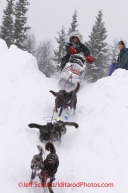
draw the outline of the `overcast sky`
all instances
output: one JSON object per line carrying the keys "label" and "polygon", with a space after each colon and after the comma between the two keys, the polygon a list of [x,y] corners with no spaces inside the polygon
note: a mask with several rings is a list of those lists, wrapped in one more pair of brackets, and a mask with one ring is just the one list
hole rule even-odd
{"label": "overcast sky", "polygon": [[[30,25],[35,33],[37,41],[47,39],[47,40],[51,39],[55,46],[56,45],[54,39],[57,35],[57,31],[60,31],[62,25],[68,29],[72,20],[72,16],[76,8],[78,12],[78,17],[79,27],[78,25],[79,32],[81,32],[86,42],[90,33],[95,22],[95,18],[101,8],[103,12],[103,18],[107,31],[108,36],[106,42],[111,43],[116,37],[119,41],[121,37],[125,40],[128,40],[128,0],[28,0],[30,3],[28,15],[28,21],[29,27]],[[2,21],[1,19],[3,14],[3,10],[6,6],[6,0],[0,0],[0,25]]]}

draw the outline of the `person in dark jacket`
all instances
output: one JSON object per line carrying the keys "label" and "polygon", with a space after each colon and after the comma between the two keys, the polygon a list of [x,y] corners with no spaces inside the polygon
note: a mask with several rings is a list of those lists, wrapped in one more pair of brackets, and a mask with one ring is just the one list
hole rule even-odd
{"label": "person in dark jacket", "polygon": [[71,47],[76,49],[78,52],[79,53],[83,53],[84,56],[89,56],[90,54],[90,52],[88,48],[83,44],[82,43],[83,39],[82,35],[78,32],[72,32],[69,36],[69,43],[67,43],[66,48],[66,54],[62,59],[60,69],[62,70],[65,66],[67,62],[68,62],[70,57],[72,53],[69,52],[71,51],[69,51]]}
{"label": "person in dark jacket", "polygon": [[120,51],[120,53],[118,59],[118,68],[122,68],[123,69],[128,70],[128,51],[125,47],[125,45],[123,41],[121,40],[118,45],[118,47]]}
{"label": "person in dark jacket", "polygon": [[114,71],[118,68],[118,65],[115,58],[114,60],[113,58],[112,63],[109,68],[109,76],[111,76]]}

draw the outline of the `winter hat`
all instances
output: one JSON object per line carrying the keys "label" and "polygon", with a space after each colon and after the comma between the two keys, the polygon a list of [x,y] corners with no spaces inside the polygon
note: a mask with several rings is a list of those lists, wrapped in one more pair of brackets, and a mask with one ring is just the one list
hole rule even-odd
{"label": "winter hat", "polygon": [[124,42],[121,40],[120,42],[119,40],[118,46],[120,44],[124,46],[125,46]]}
{"label": "winter hat", "polygon": [[77,37],[82,44],[83,42],[83,36],[77,31],[75,31],[69,34],[69,42],[72,42],[72,38],[74,37]]}
{"label": "winter hat", "polygon": [[111,59],[114,60],[116,61],[116,58]]}

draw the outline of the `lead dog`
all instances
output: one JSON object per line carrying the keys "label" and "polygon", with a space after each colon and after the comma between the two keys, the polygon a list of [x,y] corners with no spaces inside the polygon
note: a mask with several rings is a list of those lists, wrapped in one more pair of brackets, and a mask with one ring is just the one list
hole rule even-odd
{"label": "lead dog", "polygon": [[[55,175],[57,171],[57,169],[59,165],[59,159],[57,153],[56,155],[56,150],[53,144],[49,142],[45,145],[45,150],[50,151],[50,152],[47,156],[45,160],[44,161],[42,156],[44,151],[42,147],[38,145],[37,147],[39,151],[39,154],[33,156],[33,158],[31,162],[31,167],[32,171],[31,178],[30,182],[32,183],[32,182],[36,176],[38,176],[40,180],[41,184],[44,189],[44,192],[48,188],[48,189],[50,193],[54,193],[52,187],[52,183],[55,179]],[[51,181],[47,183],[48,177],[50,180]]]}

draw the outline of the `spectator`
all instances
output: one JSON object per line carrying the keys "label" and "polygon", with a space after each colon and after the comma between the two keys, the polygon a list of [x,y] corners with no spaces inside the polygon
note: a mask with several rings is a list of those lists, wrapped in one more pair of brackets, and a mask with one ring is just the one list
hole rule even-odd
{"label": "spectator", "polygon": [[120,49],[120,53],[118,59],[118,67],[123,69],[128,70],[128,51],[125,47],[125,45],[123,41],[120,41],[118,45],[119,51]]}
{"label": "spectator", "polygon": [[114,60],[113,58],[112,63],[109,68],[109,76],[111,76],[114,71],[118,68],[118,65],[115,58]]}

